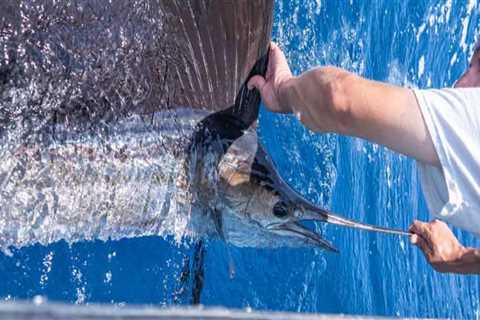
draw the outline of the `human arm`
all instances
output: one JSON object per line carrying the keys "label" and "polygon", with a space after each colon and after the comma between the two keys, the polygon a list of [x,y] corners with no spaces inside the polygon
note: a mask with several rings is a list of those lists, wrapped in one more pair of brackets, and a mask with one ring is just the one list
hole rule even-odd
{"label": "human arm", "polygon": [[468,248],[461,245],[452,232],[445,223],[435,219],[434,221],[427,223],[416,221],[410,226],[410,230],[413,234],[411,237],[411,242],[422,250],[427,260],[436,271],[448,273],[480,274],[480,250],[475,248]]}
{"label": "human arm", "polygon": [[291,73],[283,53],[276,45],[272,43],[266,77],[256,76],[249,81],[249,87],[255,87],[260,91],[263,101],[269,109],[276,112],[293,113],[308,127],[314,131],[331,132],[363,138],[386,146],[391,149],[430,164],[438,165],[439,161],[414,94],[411,90],[404,88],[366,79],[341,69],[333,67],[322,67],[312,69],[295,78]]}
{"label": "human arm", "polygon": [[[331,67],[315,68],[295,77],[291,73],[285,57],[279,48],[272,44],[268,69],[265,78],[257,76],[250,79],[249,86],[257,88],[261,93],[263,101],[271,111],[287,113],[292,112],[307,126],[314,131],[331,132],[360,137],[381,144],[426,163],[440,166],[439,159],[421,113],[417,100],[412,90],[366,79],[341,69]],[[410,229],[414,234],[411,239],[414,244],[418,245],[434,268],[441,272],[480,273],[480,250],[462,246],[445,224],[437,221],[429,224],[414,223]]]}

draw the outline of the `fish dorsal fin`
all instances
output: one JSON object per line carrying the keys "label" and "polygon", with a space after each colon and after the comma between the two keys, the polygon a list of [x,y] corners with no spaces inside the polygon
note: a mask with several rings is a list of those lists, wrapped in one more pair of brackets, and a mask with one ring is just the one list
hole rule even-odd
{"label": "fish dorsal fin", "polygon": [[[273,0],[237,1],[179,0],[162,1],[161,9],[164,16],[166,37],[161,54],[157,59],[158,72],[166,78],[158,89],[156,105],[163,109],[182,108],[186,107],[214,112],[228,109],[235,103],[236,107],[249,105],[238,101],[252,96],[246,92],[245,82],[253,73],[258,73],[261,66],[258,62],[265,54],[269,45],[273,18]],[[251,110],[237,109],[229,111],[244,120],[253,121],[257,116]]]}
{"label": "fish dorsal fin", "polygon": [[214,142],[222,141],[222,148],[214,152],[219,153],[219,159],[222,156],[233,142],[243,135],[246,130],[256,123],[258,116],[260,101],[260,96],[257,90],[248,90],[246,85],[249,79],[255,75],[264,75],[266,71],[268,60],[268,50],[256,63],[240,89],[235,100],[235,104],[228,108],[214,113],[206,117],[198,124],[193,136],[192,143],[193,146],[207,146]]}
{"label": "fish dorsal fin", "polygon": [[[26,94],[24,105],[35,105],[37,109],[28,108],[29,115],[38,111],[39,118],[74,127],[81,124],[103,122],[113,123],[133,114],[149,115],[153,113],[189,109],[199,111],[203,115],[227,109],[234,104],[245,81],[258,59],[266,53],[270,40],[273,18],[273,0],[162,0],[132,1],[128,0],[79,2],[74,4],[60,2],[47,6],[41,10],[31,10],[25,7],[26,0],[0,3],[0,21],[6,21],[0,56],[8,57],[0,71],[0,87],[7,92],[35,86],[42,97],[40,106],[36,94]],[[28,46],[24,55],[15,54],[17,47]],[[9,103],[14,114],[16,104]],[[21,24],[24,15],[28,26]],[[28,47],[40,38],[42,42]],[[62,23],[68,15],[68,24]]]}

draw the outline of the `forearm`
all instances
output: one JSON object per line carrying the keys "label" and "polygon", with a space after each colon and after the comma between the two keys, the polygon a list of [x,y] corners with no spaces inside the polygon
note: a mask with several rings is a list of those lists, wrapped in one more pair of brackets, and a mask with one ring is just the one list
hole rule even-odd
{"label": "forearm", "polygon": [[313,69],[286,82],[281,90],[281,98],[289,104],[292,110],[302,122],[314,131],[333,132],[363,138],[386,146],[396,151],[429,163],[438,163],[438,159],[421,114],[415,97],[412,91],[408,89],[366,79],[341,69],[330,67]]}
{"label": "forearm", "polygon": [[452,272],[458,273],[469,274],[480,274],[480,250],[475,248],[464,248],[463,252],[461,255],[459,260],[455,262],[452,266]]}
{"label": "forearm", "polygon": [[281,95],[280,100],[287,104],[293,113],[307,126],[314,131],[327,132],[334,132],[344,134],[348,134],[350,118],[350,102],[337,100],[349,97],[345,92],[340,93],[345,82],[345,78],[354,75],[341,69],[330,67],[312,69],[298,76],[291,79],[284,84],[280,91]]}

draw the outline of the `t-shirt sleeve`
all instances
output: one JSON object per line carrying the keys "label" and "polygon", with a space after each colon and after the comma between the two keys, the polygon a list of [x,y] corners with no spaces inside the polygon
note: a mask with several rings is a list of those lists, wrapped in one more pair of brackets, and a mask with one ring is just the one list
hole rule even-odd
{"label": "t-shirt sleeve", "polygon": [[418,164],[422,188],[429,210],[431,214],[456,226],[480,235],[480,88],[460,88],[456,89],[424,90],[414,90],[423,117],[433,142],[441,164],[440,168],[420,162]]}

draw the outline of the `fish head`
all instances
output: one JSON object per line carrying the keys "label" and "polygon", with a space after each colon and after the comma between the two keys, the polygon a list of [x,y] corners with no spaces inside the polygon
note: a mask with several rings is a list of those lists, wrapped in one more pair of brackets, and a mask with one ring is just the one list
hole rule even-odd
{"label": "fish head", "polygon": [[247,132],[231,146],[219,164],[220,183],[218,192],[222,200],[224,214],[235,215],[238,223],[249,226],[253,229],[260,229],[264,234],[285,244],[291,242],[320,247],[332,251],[338,251],[335,247],[316,233],[301,224],[305,221],[327,221],[329,216],[328,212],[314,205],[289,186],[281,177],[273,162],[263,147],[257,140],[256,134]]}

